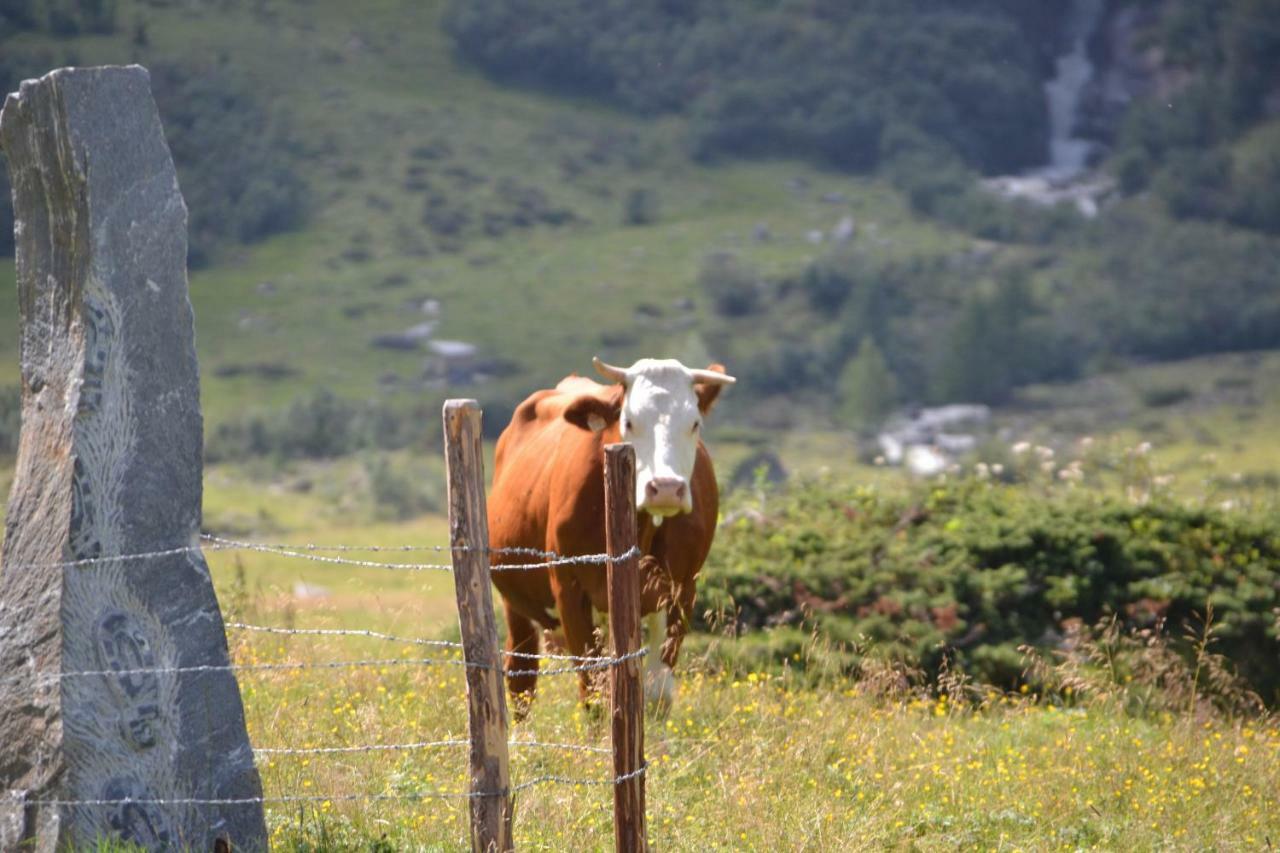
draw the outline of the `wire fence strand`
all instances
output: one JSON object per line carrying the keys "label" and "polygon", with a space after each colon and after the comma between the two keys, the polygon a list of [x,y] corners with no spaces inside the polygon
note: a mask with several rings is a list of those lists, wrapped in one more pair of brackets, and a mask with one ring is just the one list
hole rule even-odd
{"label": "wire fence strand", "polygon": [[[281,635],[324,636],[346,636],[373,639],[405,644],[456,649],[464,649],[464,644],[452,641],[407,637],[368,630],[354,629],[289,628],[273,626],[265,626],[236,622],[227,622],[225,627],[233,629]],[[505,651],[501,653],[508,657],[526,659],[567,661],[593,663],[611,661],[609,656],[582,656],[542,653]]]}
{"label": "wire fence strand", "polygon": [[182,555],[200,554],[204,551],[248,551],[325,564],[387,570],[452,572],[452,563],[390,562],[331,556],[316,552],[326,550],[338,552],[378,551],[395,552],[399,551],[472,552],[506,555],[520,555],[538,558],[537,562],[492,564],[489,571],[533,571],[572,565],[604,565],[612,560],[623,561],[642,554],[637,546],[620,555],[612,556],[604,553],[570,556],[528,548],[498,548],[454,546],[374,546],[342,545],[326,546],[307,543],[302,545],[277,545],[230,539],[203,533],[200,537],[205,546],[194,545],[127,554],[88,557],[50,563],[14,564],[5,568],[25,571],[55,569],[84,568],[97,565],[144,561]]}
{"label": "wire fence strand", "polygon": [[616,786],[646,774],[647,764],[635,771],[607,779],[574,778],[549,774],[537,776],[503,791],[458,792],[436,791],[373,794],[373,793],[294,795],[230,798],[147,798],[87,799],[79,800],[57,799],[27,802],[22,799],[20,792],[11,792],[10,798],[27,806],[47,808],[98,806],[224,806],[332,802],[384,802],[393,801],[410,802],[434,799],[458,799],[469,800],[492,797],[503,797],[549,783],[583,786]]}
{"label": "wire fence strand", "polygon": [[53,681],[75,678],[170,674],[177,675],[217,672],[289,671],[311,669],[339,669],[445,665],[496,671],[506,676],[553,675],[606,669],[643,656],[647,653],[647,647],[618,657],[597,658],[592,662],[573,666],[544,669],[516,670],[453,658],[388,658],[349,660],[186,666],[182,667],[147,667],[76,671],[52,674],[47,679]]}
{"label": "wire fence strand", "polygon": [[[469,746],[471,741],[464,739],[450,739],[435,741],[397,744],[375,744],[339,747],[275,747],[255,748],[253,753],[261,755],[313,755],[369,753],[403,751],[415,751],[432,749]],[[543,749],[555,749],[605,755],[609,755],[613,752],[608,748],[585,745],[514,739],[508,742],[509,747]]]}

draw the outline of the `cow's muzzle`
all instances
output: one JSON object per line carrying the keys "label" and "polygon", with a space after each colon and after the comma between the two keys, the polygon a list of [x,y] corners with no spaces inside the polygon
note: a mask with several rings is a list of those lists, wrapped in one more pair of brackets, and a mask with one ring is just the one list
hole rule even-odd
{"label": "cow's muzzle", "polygon": [[644,487],[644,498],[639,508],[655,515],[668,516],[690,511],[691,505],[688,482],[683,479],[675,477],[662,477],[650,480]]}

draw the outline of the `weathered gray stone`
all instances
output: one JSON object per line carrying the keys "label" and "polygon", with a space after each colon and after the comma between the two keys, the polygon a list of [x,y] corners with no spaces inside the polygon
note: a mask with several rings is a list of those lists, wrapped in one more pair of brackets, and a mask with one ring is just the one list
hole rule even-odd
{"label": "weathered gray stone", "polygon": [[[266,849],[262,804],[148,803],[119,800],[251,800],[262,797],[236,681],[228,670],[174,673],[173,668],[228,665],[227,639],[207,567],[198,549],[172,556],[57,568],[59,562],[197,546],[201,521],[202,425],[186,272],[186,210],[143,67],[58,70],[10,95],[0,116],[0,141],[8,158],[15,206],[23,395],[22,432],[0,563],[0,849],[60,850],[114,834],[153,849],[210,849],[223,837],[240,849]],[[76,672],[154,669],[155,673],[76,676]],[[115,803],[71,805],[65,801],[105,801]]]}

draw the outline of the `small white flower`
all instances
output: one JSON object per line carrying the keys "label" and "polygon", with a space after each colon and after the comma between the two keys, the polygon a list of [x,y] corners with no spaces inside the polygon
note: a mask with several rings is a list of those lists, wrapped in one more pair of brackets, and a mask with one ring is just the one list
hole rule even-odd
{"label": "small white flower", "polygon": [[991,466],[991,470],[994,475],[999,476],[1004,472],[1004,465],[1000,463],[996,463]]}
{"label": "small white flower", "polygon": [[1027,452],[1031,447],[1030,442],[1025,441],[1021,441],[1014,444],[1011,449],[1014,454],[1021,455]]}
{"label": "small white flower", "polygon": [[1151,451],[1153,445],[1148,441],[1143,441],[1134,450],[1135,454],[1140,456],[1145,455]]}
{"label": "small white flower", "polygon": [[1055,452],[1052,448],[1045,446],[1036,446],[1035,451],[1042,460],[1049,460],[1055,457]]}

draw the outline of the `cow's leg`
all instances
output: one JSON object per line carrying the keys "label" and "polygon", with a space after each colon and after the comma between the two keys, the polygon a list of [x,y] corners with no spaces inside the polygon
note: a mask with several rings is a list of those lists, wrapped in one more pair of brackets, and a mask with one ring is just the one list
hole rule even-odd
{"label": "cow's leg", "polygon": [[[536,657],[515,656],[508,654],[504,661],[506,669],[524,674],[507,676],[507,684],[512,700],[514,718],[518,721],[524,719],[534,698],[539,662]],[[536,655],[539,651],[539,631],[531,620],[513,609],[509,602],[503,601],[508,629],[505,651],[528,655]]]}
{"label": "cow's leg", "polygon": [[675,686],[673,671],[661,658],[667,624],[667,614],[660,610],[646,616],[648,630],[645,681],[645,697],[657,713],[664,716],[669,712],[674,700]]}
{"label": "cow's leg", "polygon": [[[590,600],[586,593],[575,583],[560,584],[553,580],[552,587],[560,617],[568,653],[575,657],[598,656],[600,652],[593,629]],[[584,670],[579,672],[580,700],[589,705],[592,692],[592,671]]]}

